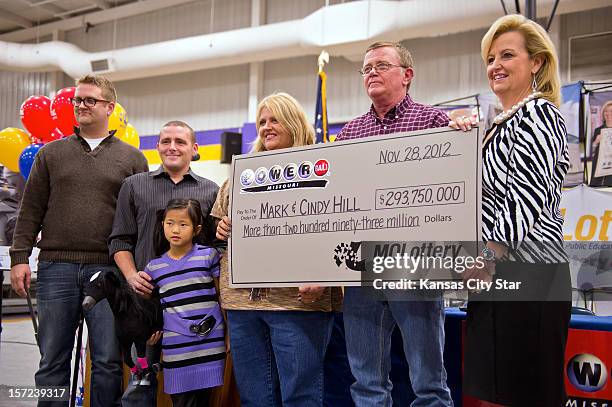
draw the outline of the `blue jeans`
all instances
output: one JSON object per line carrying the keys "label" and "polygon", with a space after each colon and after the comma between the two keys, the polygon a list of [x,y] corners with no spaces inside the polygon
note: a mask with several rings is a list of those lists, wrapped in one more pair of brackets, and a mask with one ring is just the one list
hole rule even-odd
{"label": "blue jeans", "polygon": [[333,312],[334,316],[334,320],[332,332],[326,353],[325,364],[325,376],[324,385],[325,389],[324,404],[325,407],[354,407],[350,393],[350,386],[355,380],[351,373],[347,355],[343,316],[342,312]]}
{"label": "blue jeans", "polygon": [[391,394],[392,384],[389,378],[391,367],[391,338],[394,327],[399,326],[402,336],[404,349],[410,370],[410,380],[416,399],[412,402],[411,407],[436,407],[453,405],[449,389],[446,383],[446,372],[443,362],[444,338],[444,310],[441,296],[425,301],[414,292],[414,301],[402,300],[377,300],[372,287],[347,287],[345,291],[344,304],[344,321],[348,356],[351,369],[356,381],[351,387],[351,395],[357,407],[389,407],[393,404]]}
{"label": "blue jeans", "polygon": [[137,381],[134,381],[132,376],[130,379],[128,387],[122,397],[121,402],[121,407],[155,407],[157,404],[157,380],[155,374],[151,374],[149,377],[150,383],[146,385],[139,385]]}
{"label": "blue jeans", "polygon": [[321,407],[323,403],[324,383],[324,359],[333,324],[333,313],[300,311],[241,311],[227,310],[231,351],[233,359],[234,372],[241,400],[242,407]]}
{"label": "blue jeans", "polygon": [[[81,314],[84,289],[91,276],[99,270],[112,270],[113,266],[105,265],[61,263],[40,261],[38,266],[37,285],[37,304],[39,323],[39,335],[41,358],[39,369],[35,375],[36,386],[70,386],[71,356],[74,345],[75,334]],[[88,327],[90,352],[92,361],[90,398],[92,407],[103,407],[118,406],[121,394],[122,374],[119,344],[115,333],[114,318],[107,301],[105,299],[84,315]],[[67,406],[69,402],[44,402],[40,401],[38,407],[52,407]]]}

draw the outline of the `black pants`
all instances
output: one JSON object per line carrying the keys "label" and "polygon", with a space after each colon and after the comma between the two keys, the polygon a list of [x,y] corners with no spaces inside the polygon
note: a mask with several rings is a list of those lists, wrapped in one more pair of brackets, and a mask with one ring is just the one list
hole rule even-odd
{"label": "black pants", "polygon": [[564,358],[571,312],[571,284],[568,264],[546,265],[506,262],[498,264],[496,278],[521,281],[525,284],[524,292],[470,295],[466,325],[463,386],[464,394],[488,401],[514,407],[557,407],[565,405],[564,376]]}
{"label": "black pants", "polygon": [[209,407],[209,401],[212,392],[212,388],[203,389],[182,393],[170,394],[174,407]]}

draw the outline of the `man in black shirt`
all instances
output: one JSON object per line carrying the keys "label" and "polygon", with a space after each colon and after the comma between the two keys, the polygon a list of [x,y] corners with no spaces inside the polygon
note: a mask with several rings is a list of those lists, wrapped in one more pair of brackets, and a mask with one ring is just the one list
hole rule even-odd
{"label": "man in black shirt", "polygon": [[[113,227],[109,240],[109,250],[110,254],[134,291],[146,297],[151,294],[153,287],[150,276],[143,271],[148,262],[155,257],[154,248],[154,231],[158,212],[166,207],[169,200],[179,198],[191,198],[200,201],[205,221],[203,229],[205,241],[213,241],[215,234],[214,223],[209,215],[216,198],[218,187],[215,183],[194,173],[190,167],[191,161],[198,151],[194,130],[187,124],[181,121],[170,121],[162,127],[157,145],[162,164],[159,169],[127,178],[123,183],[119,194]],[[131,386],[123,396],[122,406],[155,406],[156,386],[153,378],[150,386],[138,388]]]}

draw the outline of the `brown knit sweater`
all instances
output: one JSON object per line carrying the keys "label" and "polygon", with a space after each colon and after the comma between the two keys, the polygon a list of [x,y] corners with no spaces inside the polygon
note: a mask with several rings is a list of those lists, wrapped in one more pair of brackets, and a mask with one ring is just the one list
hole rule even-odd
{"label": "brown knit sweater", "polygon": [[75,135],[49,143],[38,152],[27,182],[15,230],[13,244],[10,250],[11,266],[18,264],[27,264],[38,234],[41,230],[39,260],[73,263],[106,264],[110,262],[107,243],[112,227],[117,198],[122,182],[126,177],[148,170],[147,160],[141,152],[110,134],[93,151],[82,137]]}

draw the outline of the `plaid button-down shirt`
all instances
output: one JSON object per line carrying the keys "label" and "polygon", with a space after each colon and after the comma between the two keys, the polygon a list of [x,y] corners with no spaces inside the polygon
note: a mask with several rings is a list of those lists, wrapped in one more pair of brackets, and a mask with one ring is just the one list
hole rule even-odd
{"label": "plaid button-down shirt", "polygon": [[370,136],[391,134],[396,133],[448,126],[449,120],[448,116],[442,111],[427,105],[415,103],[408,94],[404,99],[387,113],[382,120],[377,115],[372,104],[369,111],[363,115],[352,120],[344,126],[337,136],[336,140],[344,140],[361,138]]}

